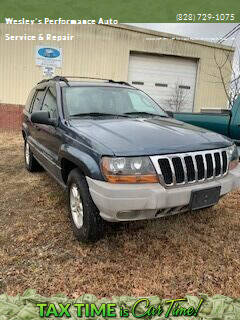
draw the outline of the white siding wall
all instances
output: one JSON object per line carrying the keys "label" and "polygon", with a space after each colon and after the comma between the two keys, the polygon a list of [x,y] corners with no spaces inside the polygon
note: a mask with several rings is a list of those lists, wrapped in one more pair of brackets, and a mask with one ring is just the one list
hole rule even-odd
{"label": "white siding wall", "polygon": [[[172,35],[120,25],[116,26],[86,25],[13,25],[0,24],[0,103],[24,104],[31,87],[43,78],[42,71],[35,63],[35,51],[37,45],[50,45],[61,48],[63,52],[63,63],[62,68],[56,70],[59,75],[83,76],[107,78],[128,81],[129,59],[131,52],[148,53],[163,56],[161,55],[198,59],[198,69],[194,109],[198,112],[202,107],[209,108],[214,106],[221,107],[226,106],[226,97],[222,85],[216,79],[219,75],[214,60],[214,51],[220,63],[226,56],[226,52],[232,58],[233,53],[230,49],[220,46],[213,48],[212,44],[181,40],[172,40]],[[70,41],[5,41],[5,33],[13,35],[34,35],[50,33],[56,35],[64,35],[69,34],[75,37]],[[231,72],[226,67],[223,71],[226,81],[230,78]]]}

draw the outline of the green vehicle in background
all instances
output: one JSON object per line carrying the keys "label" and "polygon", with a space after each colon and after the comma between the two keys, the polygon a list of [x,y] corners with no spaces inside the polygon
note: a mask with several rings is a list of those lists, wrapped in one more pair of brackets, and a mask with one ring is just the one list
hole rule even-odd
{"label": "green vehicle in background", "polygon": [[166,112],[171,116],[178,120],[200,127],[210,130],[228,137],[232,139],[236,144],[238,148],[239,156],[240,154],[240,94],[238,98],[235,102],[231,110],[226,109],[217,110],[214,109],[210,111],[207,110],[203,112],[198,113],[176,112]]}

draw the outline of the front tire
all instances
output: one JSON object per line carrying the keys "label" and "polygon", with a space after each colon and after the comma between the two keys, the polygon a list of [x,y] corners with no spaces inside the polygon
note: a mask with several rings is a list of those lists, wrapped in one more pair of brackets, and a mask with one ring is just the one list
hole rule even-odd
{"label": "front tire", "polygon": [[24,155],[25,165],[26,169],[30,172],[35,172],[40,170],[40,166],[39,164],[33,155],[33,154],[30,148],[29,144],[26,139],[24,145]]}
{"label": "front tire", "polygon": [[73,169],[68,176],[67,187],[68,196],[69,214],[73,232],[77,239],[82,242],[94,242],[100,239],[104,234],[105,228],[105,224],[104,220],[100,217],[99,212],[92,199],[89,190],[87,182],[85,178],[78,169]]}

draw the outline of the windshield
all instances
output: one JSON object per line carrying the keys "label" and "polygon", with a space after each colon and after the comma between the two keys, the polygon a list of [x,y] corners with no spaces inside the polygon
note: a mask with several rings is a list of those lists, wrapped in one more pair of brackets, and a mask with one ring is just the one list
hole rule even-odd
{"label": "windshield", "polygon": [[168,116],[154,101],[141,91],[133,89],[110,87],[67,87],[63,89],[63,95],[64,105],[69,116],[92,115],[101,115],[116,116],[120,115],[137,116],[142,114],[145,116]]}

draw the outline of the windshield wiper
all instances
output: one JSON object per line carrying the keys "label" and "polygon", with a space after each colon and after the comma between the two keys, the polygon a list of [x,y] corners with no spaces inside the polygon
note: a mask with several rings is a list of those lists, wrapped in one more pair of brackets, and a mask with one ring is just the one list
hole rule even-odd
{"label": "windshield wiper", "polygon": [[87,113],[79,113],[71,115],[69,116],[72,117],[104,117],[102,116],[111,117],[116,117],[116,118],[120,117],[124,117],[128,118],[132,116],[130,115],[139,115],[139,116],[143,115],[148,116],[161,117],[168,118],[168,116],[157,114],[146,112],[128,112],[121,114],[104,113],[100,112],[91,112]]}
{"label": "windshield wiper", "polygon": [[168,116],[164,115],[157,114],[146,112],[139,112],[135,111],[137,112],[127,112],[123,114],[126,115],[145,115],[154,116],[168,118]]}
{"label": "windshield wiper", "polygon": [[104,116],[121,117],[128,117],[127,114],[113,114],[109,113],[95,112],[90,112],[88,113],[81,113],[70,115],[70,117],[85,117],[83,116],[90,117],[97,117]]}

